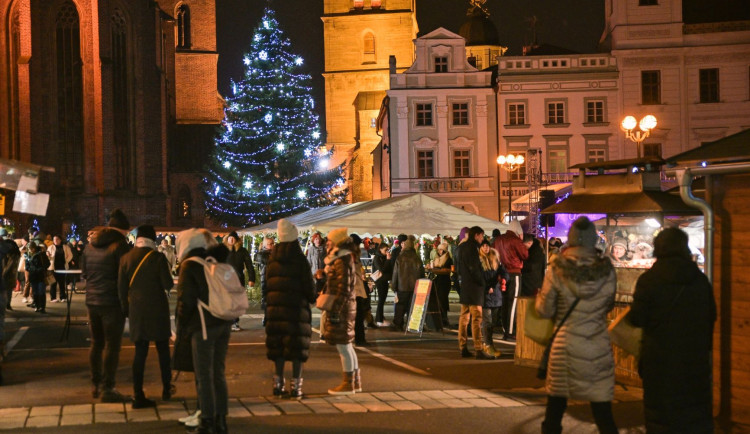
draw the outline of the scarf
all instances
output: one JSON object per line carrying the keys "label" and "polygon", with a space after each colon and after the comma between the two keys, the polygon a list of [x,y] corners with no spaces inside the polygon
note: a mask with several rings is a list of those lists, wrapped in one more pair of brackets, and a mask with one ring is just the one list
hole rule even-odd
{"label": "scarf", "polygon": [[431,264],[433,268],[443,268],[445,265],[449,256],[449,255],[446,251],[443,255],[439,255],[432,260],[432,264]]}
{"label": "scarf", "polygon": [[148,238],[142,237],[138,237],[137,239],[136,237],[135,247],[146,247],[151,249],[152,250],[156,250],[156,246],[155,241]]}

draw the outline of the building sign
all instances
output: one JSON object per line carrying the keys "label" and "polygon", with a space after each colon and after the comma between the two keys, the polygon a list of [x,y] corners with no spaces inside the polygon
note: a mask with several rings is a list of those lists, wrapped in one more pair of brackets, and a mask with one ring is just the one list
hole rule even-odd
{"label": "building sign", "polygon": [[418,181],[419,191],[422,192],[442,192],[465,191],[469,190],[472,185],[468,183],[463,179],[451,179],[438,179],[422,181]]}
{"label": "building sign", "polygon": [[[515,187],[511,190],[512,192],[512,197],[517,198],[518,198],[525,195],[529,193],[529,192],[528,188],[515,188]],[[509,189],[505,187],[504,187],[502,188],[501,189],[501,196],[506,197],[508,197]]]}

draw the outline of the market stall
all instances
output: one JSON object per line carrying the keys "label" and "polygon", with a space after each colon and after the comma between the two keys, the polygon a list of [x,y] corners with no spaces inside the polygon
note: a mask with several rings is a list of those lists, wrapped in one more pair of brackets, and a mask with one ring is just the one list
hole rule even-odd
{"label": "market stall", "polygon": [[[663,192],[660,169],[664,161],[660,159],[635,159],[606,162],[589,163],[572,166],[580,172],[574,179],[572,193],[567,199],[542,210],[542,214],[581,214],[597,216],[593,219],[600,235],[600,249],[611,257],[617,273],[616,307],[610,314],[611,320],[631,303],[636,281],[641,274],[653,264],[653,239],[662,227],[695,224],[700,211],[686,205],[679,195]],[[517,365],[537,366],[543,349],[540,345],[525,337],[523,331],[523,317],[519,315],[516,353],[515,358]],[[639,384],[636,360],[615,346],[616,376],[618,381],[630,384]],[[526,303],[534,302],[534,299],[521,299],[519,305],[519,313],[525,312]],[[703,245],[700,240],[694,242],[694,246]],[[701,252],[697,248],[696,257]]]}

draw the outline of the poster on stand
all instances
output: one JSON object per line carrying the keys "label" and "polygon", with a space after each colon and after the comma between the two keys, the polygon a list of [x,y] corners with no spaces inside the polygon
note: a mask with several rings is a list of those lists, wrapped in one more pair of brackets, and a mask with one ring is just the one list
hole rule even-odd
{"label": "poster on stand", "polygon": [[415,286],[411,307],[409,314],[409,318],[407,323],[406,332],[421,333],[423,328],[427,312],[427,306],[431,289],[432,283],[431,279],[418,279]]}

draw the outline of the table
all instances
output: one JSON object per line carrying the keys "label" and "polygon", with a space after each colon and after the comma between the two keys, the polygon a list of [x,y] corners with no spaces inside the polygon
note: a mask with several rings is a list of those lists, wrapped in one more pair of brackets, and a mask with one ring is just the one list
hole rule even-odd
{"label": "table", "polygon": [[[75,293],[75,287],[77,279],[75,277],[81,274],[81,270],[71,269],[73,270],[56,270],[53,272],[65,275],[65,281],[63,290],[66,291],[66,300],[67,306],[66,319],[60,341],[68,340],[70,328],[70,315],[72,295]],[[71,289],[68,291],[68,284],[71,283]]]}

